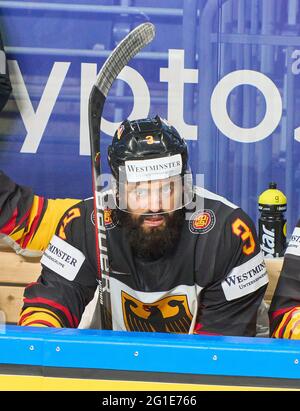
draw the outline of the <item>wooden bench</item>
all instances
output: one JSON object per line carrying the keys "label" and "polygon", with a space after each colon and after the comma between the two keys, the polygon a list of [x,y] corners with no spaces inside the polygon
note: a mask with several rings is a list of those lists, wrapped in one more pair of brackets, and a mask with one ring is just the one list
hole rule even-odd
{"label": "wooden bench", "polygon": [[[41,268],[38,258],[25,258],[8,249],[0,249],[0,309],[4,312],[7,323],[16,325],[22,305],[24,287],[29,283],[35,281],[40,274]],[[283,259],[268,259],[266,262],[270,281],[265,296],[265,301],[269,304],[273,295],[281,268]]]}
{"label": "wooden bench", "polygon": [[16,254],[12,251],[7,249],[0,249],[0,310],[4,312],[7,324],[15,324],[18,320],[20,310],[23,304],[23,297],[24,287],[28,284],[36,280],[41,270],[41,267],[39,262],[39,258],[25,258]]}

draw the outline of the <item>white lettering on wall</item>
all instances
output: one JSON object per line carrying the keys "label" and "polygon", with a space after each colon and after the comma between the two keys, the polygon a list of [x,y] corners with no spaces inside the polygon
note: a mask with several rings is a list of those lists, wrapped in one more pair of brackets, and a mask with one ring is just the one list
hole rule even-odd
{"label": "white lettering on wall", "polygon": [[21,151],[23,153],[36,153],[53,109],[71,63],[69,62],[55,62],[53,66],[36,111],[34,111],[26,86],[17,61],[8,61],[9,69],[14,97],[22,118],[25,127],[27,132]]}
{"label": "white lettering on wall", "polygon": [[[211,114],[216,125],[223,134],[232,140],[244,143],[253,143],[267,138],[276,128],[281,120],[282,112],[282,100],[279,90],[270,78],[260,72],[252,70],[238,70],[228,74],[217,83],[211,97]],[[34,109],[22,74],[17,61],[8,59],[8,65],[13,88],[13,93],[27,133],[21,149],[22,153],[36,153],[38,149],[49,120],[70,66],[71,62],[55,62],[53,66],[36,110]],[[184,120],[184,90],[185,84],[198,84],[198,70],[184,68],[184,50],[169,49],[168,67],[159,68],[160,82],[166,82],[168,87],[167,96],[167,118],[178,130],[183,137],[188,140],[197,140],[197,124],[186,124]],[[239,127],[231,120],[226,105],[229,96],[233,89],[243,85],[249,85],[255,87],[263,94],[266,104],[266,111],[263,119],[257,126],[250,128]],[[93,63],[81,63],[80,113],[80,155],[89,155],[88,104],[89,95],[97,75],[97,65]],[[149,87],[141,74],[134,69],[126,66],[120,74],[118,80],[126,82],[129,86],[133,95],[133,104],[129,119],[140,118],[148,116],[151,102]],[[120,123],[116,121],[112,121],[102,118],[101,127],[105,134],[112,136]],[[292,72],[296,74],[300,73],[300,50],[294,50],[292,56],[295,60],[292,65]],[[0,73],[5,71],[5,57],[0,52]],[[300,143],[300,126],[294,130],[294,139]]]}
{"label": "white lettering on wall", "polygon": [[187,83],[198,83],[198,70],[194,69],[188,69],[184,68],[184,50],[169,49],[169,64],[168,68],[160,68],[160,82],[168,82],[168,113],[167,118],[170,123],[175,126],[180,135],[186,139],[195,140],[197,139],[197,125],[189,125],[184,122],[184,85]]}
{"label": "white lettering on wall", "polygon": [[[220,80],[213,92],[211,98],[211,114],[216,125],[223,134],[233,140],[245,143],[250,143],[262,140],[269,136],[276,128],[281,120],[282,110],[282,100],[279,91],[273,82],[265,74],[251,70],[238,70],[228,74]],[[242,85],[250,85],[255,87],[260,90],[264,97],[266,102],[266,112],[264,118],[257,126],[250,128],[246,128],[240,127],[233,123],[229,116],[227,109],[227,99],[234,88]]]}
{"label": "white lettering on wall", "polygon": [[[88,114],[88,101],[90,93],[97,76],[97,64],[83,63],[81,66],[81,90],[80,119],[80,155],[89,155],[90,153]],[[134,102],[132,110],[128,117],[130,120],[134,119],[147,117],[150,109],[150,96],[149,89],[145,80],[135,69],[125,66],[117,78],[119,80],[125,81],[131,88],[133,95],[133,102]],[[121,122],[112,122],[102,117],[101,124],[101,130],[108,135],[113,136],[116,130],[119,126]]]}

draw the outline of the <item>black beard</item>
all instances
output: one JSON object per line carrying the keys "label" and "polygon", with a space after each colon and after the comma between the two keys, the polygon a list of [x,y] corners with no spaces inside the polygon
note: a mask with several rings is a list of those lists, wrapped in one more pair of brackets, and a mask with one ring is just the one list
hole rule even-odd
{"label": "black beard", "polygon": [[[179,240],[185,216],[185,209],[175,210],[172,215],[165,213],[163,215],[165,219],[165,224],[163,228],[151,228],[146,232],[143,230],[142,225],[146,216],[142,215],[136,220],[133,219],[130,213],[124,212],[118,209],[115,210],[117,221],[125,229],[127,233],[129,243],[135,256],[142,259],[151,261],[156,260],[173,250]],[[157,215],[154,212],[153,215]]]}

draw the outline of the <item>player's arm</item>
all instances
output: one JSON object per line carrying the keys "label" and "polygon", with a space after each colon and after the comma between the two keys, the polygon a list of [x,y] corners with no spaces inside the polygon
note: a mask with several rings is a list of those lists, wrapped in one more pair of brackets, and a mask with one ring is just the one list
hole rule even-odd
{"label": "player's arm", "polygon": [[0,111],[3,109],[8,100],[10,94],[12,90],[11,84],[8,72],[7,65],[6,56],[4,50],[2,39],[0,33]]}
{"label": "player's arm", "polygon": [[215,271],[219,275],[213,282],[200,293],[200,309],[198,323],[195,329],[195,333],[211,333],[224,335],[247,336],[256,336],[256,326],[257,312],[263,298],[268,282],[267,274],[253,222],[241,209],[236,209],[227,219],[223,232],[219,233],[218,248],[215,265]]}
{"label": "player's arm", "polygon": [[16,252],[28,256],[37,256],[42,254],[42,252],[47,246],[62,216],[68,208],[80,201],[75,199],[58,199],[54,200],[35,195],[30,188],[19,185],[14,182],[0,170],[0,236],[6,243],[14,248]]}
{"label": "player's arm", "polygon": [[[41,275],[37,281],[26,287],[24,294],[24,303],[18,324],[24,326],[56,327],[77,328],[86,305],[92,300],[97,286],[94,253],[91,257],[88,250],[92,248],[86,241],[85,220],[85,206],[83,201],[69,210],[62,218],[53,237],[43,255],[41,262],[43,267]],[[95,236],[90,236],[93,241]]]}
{"label": "player's arm", "polygon": [[270,335],[275,338],[300,339],[300,220],[294,230],[285,254],[282,270],[274,293],[269,312],[270,324]]}

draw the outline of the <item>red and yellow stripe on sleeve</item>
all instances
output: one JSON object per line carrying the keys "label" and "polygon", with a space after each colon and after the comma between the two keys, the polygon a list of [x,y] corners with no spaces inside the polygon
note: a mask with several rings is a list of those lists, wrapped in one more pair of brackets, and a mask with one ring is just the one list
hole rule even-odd
{"label": "red and yellow stripe on sleeve", "polygon": [[[272,335],[273,338],[282,338],[289,339],[300,340],[300,305],[291,309],[284,314],[281,321],[274,331]],[[276,318],[276,313],[278,316],[278,312],[273,314]]]}
{"label": "red and yellow stripe on sleeve", "polygon": [[13,247],[19,251],[26,250],[21,254],[28,256],[35,256],[37,253],[40,254],[46,249],[53,235],[54,235],[59,222],[65,212],[71,207],[81,201],[77,199],[51,199],[47,200],[42,197],[34,196],[33,202],[30,212],[27,217],[25,223],[24,222],[13,229],[8,235],[13,244]]}
{"label": "red and yellow stripe on sleeve", "polygon": [[[72,313],[68,307],[54,300],[47,298],[42,297],[26,298],[26,295],[24,299],[24,306],[20,316],[19,325],[30,325],[26,318],[32,315],[36,312],[41,313],[41,312],[46,313],[53,316],[60,322],[60,327],[77,328],[80,321],[76,316],[76,315]],[[47,320],[43,316],[43,319],[36,316],[34,322],[39,321],[42,325],[42,321],[48,321],[50,318]],[[25,291],[25,296],[28,288],[35,285],[37,283],[33,283],[28,285]],[[26,323],[23,322],[26,320]]]}
{"label": "red and yellow stripe on sleeve", "polygon": [[63,326],[58,316],[53,312],[45,308],[32,307],[28,307],[22,311],[18,324],[18,325],[23,326],[49,327],[62,328]]}

